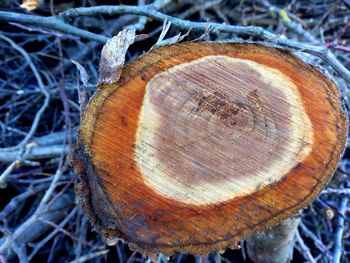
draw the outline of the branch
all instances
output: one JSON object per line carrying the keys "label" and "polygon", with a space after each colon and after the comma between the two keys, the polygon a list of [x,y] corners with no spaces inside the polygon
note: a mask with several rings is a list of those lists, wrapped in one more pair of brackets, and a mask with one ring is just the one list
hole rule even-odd
{"label": "branch", "polygon": [[0,213],[0,221],[3,221],[4,219],[10,217],[8,216],[19,208],[20,203],[24,201],[30,197],[47,188],[47,184],[40,184],[39,186],[33,187],[28,188],[26,191],[11,199],[11,200],[4,208]]}
{"label": "branch", "polygon": [[12,171],[16,169],[22,163],[18,160],[14,160],[5,170],[0,176],[0,188],[5,188],[7,185],[6,181],[8,176],[10,175]]}
{"label": "branch", "polygon": [[[23,48],[18,45],[12,40],[4,35],[0,35],[0,39],[8,42],[11,46],[13,48],[20,53],[24,57],[32,71],[36,79],[38,85],[41,92],[44,96],[44,101],[42,105],[36,114],[30,129],[24,139],[16,146],[3,149],[0,149],[0,152],[7,153],[7,152],[19,149],[21,152],[21,156],[24,151],[27,144],[34,134],[38,128],[39,122],[44,112],[48,106],[50,99],[50,95],[46,88],[38,71],[31,58],[27,52]],[[18,158],[21,160],[23,158]]]}
{"label": "branch", "polygon": [[296,240],[299,244],[300,245],[300,249],[299,251],[303,256],[304,258],[308,260],[308,262],[312,263],[316,263],[316,261],[312,255],[309,248],[304,242],[298,230],[296,232]]}
{"label": "branch", "polygon": [[[48,146],[29,147],[22,156],[24,160],[36,160],[40,159],[56,157],[62,154],[68,154],[70,150],[69,146],[63,145],[52,145]],[[19,159],[21,155],[21,153],[19,150],[15,150],[17,151],[5,152],[6,153],[0,152],[0,162],[13,162]]]}
{"label": "branch", "polygon": [[105,250],[101,250],[96,252],[92,252],[80,257],[77,259],[73,261],[70,262],[73,263],[78,263],[76,262],[81,263],[86,262],[97,257],[98,257],[102,256],[108,253],[110,251],[107,249],[103,249]]}
{"label": "branch", "polygon": [[140,15],[149,17],[159,21],[169,20],[173,25],[183,29],[194,29],[204,31],[208,30],[213,33],[223,32],[242,35],[257,37],[263,40],[272,42],[283,47],[305,52],[319,57],[334,68],[335,71],[342,76],[345,80],[350,81],[350,73],[333,55],[326,47],[317,46],[288,39],[280,38],[276,35],[260,27],[252,26],[235,26],[217,23],[195,22],[184,20],[164,14],[156,10],[153,5],[139,6],[131,6],[120,5],[116,6],[107,6],[83,7],[70,9],[56,16],[46,17],[27,15],[0,11],[0,20],[19,23],[39,26],[81,37],[105,43],[109,38],[102,36],[68,25],[66,21],[80,16],[113,15],[127,14]]}
{"label": "branch", "polygon": [[81,29],[77,28],[66,23],[60,19],[54,16],[48,17],[37,16],[31,15],[22,14],[11,12],[0,11],[0,21],[4,21],[18,23],[20,24],[36,26],[61,32],[66,33],[70,35],[81,37],[87,39],[93,40],[101,43],[105,43],[108,39],[107,37],[92,33],[88,31]]}
{"label": "branch", "polygon": [[217,23],[195,22],[184,20],[164,14],[154,9],[152,5],[142,6],[127,6],[121,5],[119,6],[108,6],[86,7],[82,7],[68,10],[58,15],[65,21],[80,16],[112,15],[123,14],[130,14],[147,16],[159,21],[163,21],[167,20],[177,27],[184,29],[195,29],[204,31],[208,30],[214,33],[221,32],[258,37],[264,40],[273,42],[279,45],[308,53],[319,57],[332,66],[342,77],[348,81],[350,81],[350,73],[334,56],[326,47],[321,47],[292,40],[283,38],[279,38],[274,34],[260,27],[252,26],[235,26]]}
{"label": "branch", "polygon": [[[212,33],[222,32],[260,37],[260,38],[267,39],[276,37],[276,35],[272,33],[267,31],[260,27],[250,26],[235,26],[222,24],[218,23],[196,22],[185,20],[167,15],[160,12],[155,9],[153,5],[139,6],[131,6],[119,5],[117,6],[103,6],[87,7],[73,8],[59,14],[58,17],[64,21],[81,16],[111,15],[109,16],[124,14],[129,14],[146,16],[162,22],[166,20],[170,21],[174,25],[180,28],[185,29],[195,29],[201,31],[205,31],[209,29]],[[1,18],[1,12],[0,14],[0,20]]]}
{"label": "branch", "polygon": [[343,235],[345,224],[345,214],[347,206],[348,200],[348,198],[349,197],[345,196],[341,198],[339,205],[339,211],[338,209],[339,214],[337,218],[337,226],[335,234],[334,246],[333,257],[333,263],[339,263],[341,259],[342,251],[342,245]]}
{"label": "branch", "polygon": [[36,213],[27,219],[21,226],[16,229],[14,233],[10,236],[5,237],[0,240],[0,253],[6,253],[8,248],[12,245],[14,241],[20,244],[27,244],[32,241],[39,237],[48,230],[49,230],[49,226],[39,221],[39,217],[46,220],[56,222],[65,217],[66,217],[66,213],[61,211],[68,211],[74,204],[73,195],[65,194],[55,200],[48,210]]}

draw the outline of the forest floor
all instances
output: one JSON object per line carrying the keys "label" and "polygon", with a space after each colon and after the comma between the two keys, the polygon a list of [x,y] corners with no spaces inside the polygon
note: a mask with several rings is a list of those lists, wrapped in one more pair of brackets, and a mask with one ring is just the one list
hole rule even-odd
{"label": "forest floor", "polygon": [[[127,4],[141,7],[154,1],[109,1],[91,0],[41,1],[29,0],[21,7],[21,1],[0,1],[0,10],[11,12],[11,18],[0,11],[0,225],[0,262],[147,262],[140,253],[131,250],[121,242],[115,247],[108,247],[99,235],[93,231],[87,219],[78,205],[74,193],[75,173],[70,164],[69,154],[75,140],[81,112],[79,97],[84,91],[90,98],[95,90],[99,75],[98,68],[101,49],[106,39],[116,35],[124,28],[136,29],[137,39],[127,52],[126,63],[146,52],[153,46],[159,46],[182,40],[244,40],[273,42],[291,50],[307,59],[324,67],[341,88],[344,96],[344,107],[348,108],[350,74],[345,70],[350,68],[350,0],[257,1],[247,0],[236,1],[222,0],[182,0],[176,1],[156,0],[152,9],[169,16],[167,21],[148,8],[126,13],[120,10],[111,15],[101,14],[94,16],[73,16],[56,19],[58,14],[72,8],[116,4]],[[349,225],[350,199],[350,153],[347,149],[332,180],[322,194],[300,214],[302,220],[294,242],[293,262],[350,262],[350,230]],[[158,262],[248,262],[243,240],[240,249],[223,251],[200,257],[189,255],[179,255],[169,258],[160,254]],[[214,23],[239,26],[255,26],[252,31],[239,27],[220,32]],[[183,20],[207,23],[206,31],[197,23],[188,26],[182,24]],[[85,69],[86,75],[82,78],[73,60]],[[39,6],[29,12],[28,8],[30,3]],[[333,53],[335,57],[325,57],[325,50]],[[264,28],[266,34],[259,32],[258,28]]]}

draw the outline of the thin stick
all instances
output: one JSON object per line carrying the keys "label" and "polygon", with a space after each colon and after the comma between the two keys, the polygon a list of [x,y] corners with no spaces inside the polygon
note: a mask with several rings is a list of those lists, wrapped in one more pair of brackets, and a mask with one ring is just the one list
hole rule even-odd
{"label": "thin stick", "polygon": [[339,263],[341,259],[342,251],[342,241],[344,229],[345,225],[344,226],[345,220],[345,212],[347,207],[348,199],[348,198],[349,197],[345,196],[340,199],[339,206],[337,221],[337,226],[335,234],[334,242],[333,263]]}
{"label": "thin stick", "polygon": [[92,36],[86,33],[87,31],[75,28],[79,32],[72,30],[72,26],[64,23],[70,19],[82,16],[111,15],[130,14],[146,16],[154,19],[160,21],[168,20],[173,25],[183,29],[194,29],[206,32],[209,27],[209,32],[217,33],[218,32],[223,32],[241,35],[253,36],[264,40],[269,41],[281,46],[305,52],[319,57],[331,66],[348,81],[350,81],[350,73],[334,56],[326,47],[312,45],[284,38],[280,38],[276,35],[260,27],[252,26],[235,26],[217,23],[195,22],[181,19],[164,14],[156,10],[153,5],[137,6],[131,6],[120,5],[116,6],[103,6],[87,7],[73,8],[66,11],[57,16],[51,17],[41,17],[0,11],[0,20],[40,26],[79,36],[90,39],[95,40],[105,43],[108,39],[104,37],[97,40],[96,35]]}
{"label": "thin stick", "polygon": [[93,40],[98,42],[103,43],[107,42],[108,38],[97,34],[92,33],[88,31],[80,29],[70,25],[55,17],[45,17],[29,15],[24,14],[20,14],[12,12],[6,12],[0,11],[1,20],[9,22],[19,23],[20,24],[31,25],[45,28],[53,30],[75,36],[81,37],[87,39]]}
{"label": "thin stick", "polygon": [[300,251],[307,260],[311,263],[316,263],[316,261],[312,255],[309,248],[307,247],[302,238],[298,230],[296,232],[296,239],[298,243],[300,246],[301,251]]}
{"label": "thin stick", "polygon": [[7,185],[6,180],[7,182],[7,178],[11,173],[11,172],[17,168],[21,163],[19,160],[15,160],[10,164],[0,176],[0,188],[5,188]]}
{"label": "thin stick", "polygon": [[98,257],[102,256],[108,253],[110,251],[107,249],[99,251],[92,253],[90,253],[80,257],[77,259],[70,262],[71,263],[82,263],[92,259]]}

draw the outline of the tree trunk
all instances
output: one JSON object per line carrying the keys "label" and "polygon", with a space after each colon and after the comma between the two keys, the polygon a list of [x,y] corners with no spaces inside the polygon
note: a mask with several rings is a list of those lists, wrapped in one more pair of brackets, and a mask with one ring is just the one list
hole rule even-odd
{"label": "tree trunk", "polygon": [[[302,61],[287,51],[252,43],[224,43],[202,42],[177,44],[151,51],[117,72],[117,81],[110,83],[101,82],[97,93],[90,102],[82,119],[74,162],[80,181],[77,189],[83,206],[94,226],[112,243],[119,238],[128,242],[132,247],[145,252],[167,254],[182,253],[204,254],[236,245],[241,240],[275,225],[299,211],[315,198],[332,176],[344,148],[347,134],[347,123],[335,84],[316,68]],[[277,239],[279,235],[269,231]],[[103,63],[103,68],[110,68]],[[286,224],[282,223],[277,230]]]}
{"label": "tree trunk", "polygon": [[300,218],[291,217],[284,220],[277,225],[260,233],[255,234],[246,240],[247,248],[248,255],[251,260],[256,263],[285,263],[289,261],[293,252],[293,248],[295,233],[300,222]]}

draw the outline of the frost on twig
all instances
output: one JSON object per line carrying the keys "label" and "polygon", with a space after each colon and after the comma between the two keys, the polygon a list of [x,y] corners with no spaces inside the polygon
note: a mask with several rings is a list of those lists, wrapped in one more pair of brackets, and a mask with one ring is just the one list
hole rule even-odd
{"label": "frost on twig", "polygon": [[125,61],[125,56],[127,51],[129,47],[135,40],[135,29],[126,29],[118,33],[118,35],[107,41],[102,50],[100,62],[99,67],[100,72],[100,76],[98,85],[112,83],[118,81],[119,77],[120,77],[121,71]]}

